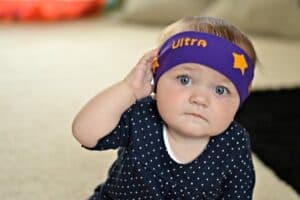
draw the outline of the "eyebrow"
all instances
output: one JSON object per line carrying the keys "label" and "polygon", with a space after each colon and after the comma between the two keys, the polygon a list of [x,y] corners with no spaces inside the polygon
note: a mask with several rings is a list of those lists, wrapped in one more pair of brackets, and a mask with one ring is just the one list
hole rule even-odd
{"label": "eyebrow", "polygon": [[183,65],[185,66],[181,66],[177,68],[174,68],[175,73],[176,72],[185,71],[191,72],[191,73],[197,70],[197,67],[195,66]]}
{"label": "eyebrow", "polygon": [[184,65],[179,68],[177,69],[180,70],[189,70],[193,71],[197,69],[197,66],[188,65]]}
{"label": "eyebrow", "polygon": [[215,79],[218,81],[224,83],[228,83],[233,84],[229,79],[223,78],[219,78],[221,79]]}
{"label": "eyebrow", "polygon": [[[178,69],[178,71],[182,70],[193,71],[197,70],[197,66],[189,65],[186,65],[182,66],[179,68],[175,70],[177,71]],[[216,79],[215,80],[222,83],[229,84],[233,85],[233,84],[228,78],[224,77]]]}

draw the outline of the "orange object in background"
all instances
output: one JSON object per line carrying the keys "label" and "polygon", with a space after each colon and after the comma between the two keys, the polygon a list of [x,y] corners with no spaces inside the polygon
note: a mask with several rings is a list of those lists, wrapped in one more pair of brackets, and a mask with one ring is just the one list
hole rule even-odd
{"label": "orange object in background", "polygon": [[0,0],[0,20],[5,20],[9,21],[16,20],[32,21],[37,20],[44,20],[48,21],[61,20],[66,20],[78,18],[88,14],[90,14],[102,9],[103,9],[107,0]]}

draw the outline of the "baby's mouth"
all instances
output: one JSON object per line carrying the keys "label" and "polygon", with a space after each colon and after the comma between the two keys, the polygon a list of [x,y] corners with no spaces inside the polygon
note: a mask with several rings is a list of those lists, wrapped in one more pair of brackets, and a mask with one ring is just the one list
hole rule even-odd
{"label": "baby's mouth", "polygon": [[190,112],[188,112],[184,114],[197,118],[201,119],[205,121],[208,121],[204,116],[198,113]]}

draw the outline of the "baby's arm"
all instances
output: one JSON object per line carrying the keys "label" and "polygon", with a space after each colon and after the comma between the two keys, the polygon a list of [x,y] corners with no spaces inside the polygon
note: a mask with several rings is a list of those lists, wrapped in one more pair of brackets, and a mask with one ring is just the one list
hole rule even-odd
{"label": "baby's arm", "polygon": [[119,121],[122,114],[125,111],[138,99],[148,96],[152,90],[151,81],[152,79],[151,64],[154,57],[157,53],[156,48],[143,56],[138,63],[132,70],[125,79],[115,84],[101,92],[89,101],[76,116],[72,125],[72,131],[75,138],[83,145],[91,148],[95,146],[98,140],[110,133],[115,127]]}

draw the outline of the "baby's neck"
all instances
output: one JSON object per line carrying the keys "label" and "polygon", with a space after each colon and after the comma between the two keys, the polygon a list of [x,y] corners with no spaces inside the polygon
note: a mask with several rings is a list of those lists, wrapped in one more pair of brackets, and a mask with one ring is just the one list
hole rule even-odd
{"label": "baby's neck", "polygon": [[170,147],[175,156],[179,162],[185,164],[192,161],[200,155],[205,149],[206,148],[210,138],[209,136],[203,137],[188,137],[183,135],[177,134],[171,130],[167,130],[167,136],[169,141]]}

